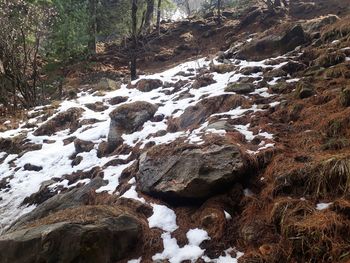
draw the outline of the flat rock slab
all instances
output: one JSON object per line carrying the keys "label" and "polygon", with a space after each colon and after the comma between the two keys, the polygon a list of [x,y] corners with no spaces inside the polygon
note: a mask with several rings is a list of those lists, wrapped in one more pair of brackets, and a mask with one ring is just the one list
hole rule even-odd
{"label": "flat rock slab", "polygon": [[83,224],[64,222],[46,225],[42,225],[10,233],[0,237],[0,262],[5,263],[28,263],[39,262],[80,263],[102,263],[115,262],[128,256],[136,246],[140,236],[141,226],[134,217],[126,215],[122,215],[117,217],[109,217],[90,224]]}
{"label": "flat rock slab", "polygon": [[203,146],[173,143],[169,145],[163,145],[154,147],[140,157],[139,164],[139,170],[137,178],[138,187],[143,192],[149,194],[167,198],[180,199],[203,199],[223,190],[232,184],[241,180],[246,168],[245,161],[238,148],[234,145],[221,145],[211,144],[207,146]]}

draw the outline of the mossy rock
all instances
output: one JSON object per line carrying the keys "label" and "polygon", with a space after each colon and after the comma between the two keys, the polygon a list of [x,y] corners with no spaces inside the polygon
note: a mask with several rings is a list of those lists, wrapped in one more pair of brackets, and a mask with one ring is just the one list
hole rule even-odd
{"label": "mossy rock", "polygon": [[337,51],[335,52],[324,54],[319,57],[315,60],[315,65],[326,68],[329,67],[339,64],[345,61],[346,59],[346,55],[342,52]]}
{"label": "mossy rock", "polygon": [[297,99],[298,98],[303,99],[308,98],[314,95],[314,89],[312,85],[310,83],[306,82],[299,82],[296,87],[296,91],[295,91]]}
{"label": "mossy rock", "polygon": [[271,91],[274,93],[280,94],[284,94],[288,93],[293,89],[294,85],[290,83],[284,82],[278,82],[277,84],[273,85],[270,86]]}
{"label": "mossy rock", "polygon": [[250,83],[231,83],[225,88],[225,92],[234,92],[238,94],[248,94],[254,91],[255,89],[255,85]]}
{"label": "mossy rock", "polygon": [[350,88],[346,88],[342,90],[340,94],[340,104],[344,107],[349,107],[350,105]]}
{"label": "mossy rock", "polygon": [[321,146],[321,150],[340,150],[342,149],[350,146],[350,142],[348,139],[344,138],[330,138]]}
{"label": "mossy rock", "polygon": [[350,78],[350,67],[348,68],[349,65],[346,65],[342,64],[337,66],[329,68],[325,71],[325,77],[328,78],[342,78],[340,77],[346,78]]}
{"label": "mossy rock", "polygon": [[222,74],[234,71],[238,67],[232,64],[218,64],[216,65],[212,63],[210,65],[210,70],[211,72],[215,72],[221,74]]}
{"label": "mossy rock", "polygon": [[119,89],[121,86],[121,84],[113,80],[106,78],[102,78],[96,85],[95,89],[101,91],[113,91]]}

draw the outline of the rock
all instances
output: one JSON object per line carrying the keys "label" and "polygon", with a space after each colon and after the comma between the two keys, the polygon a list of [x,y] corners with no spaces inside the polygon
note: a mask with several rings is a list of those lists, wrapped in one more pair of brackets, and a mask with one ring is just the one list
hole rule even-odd
{"label": "rock", "polygon": [[46,180],[48,181],[44,181],[41,185],[39,191],[24,199],[21,205],[36,205],[40,204],[44,202],[50,198],[57,194],[57,192],[50,189],[49,190],[49,186],[57,182],[54,180]]}
{"label": "rock", "polygon": [[309,20],[302,24],[303,29],[304,27],[305,32],[310,33],[318,32],[323,28],[328,25],[332,24],[340,20],[341,19],[337,16],[332,14],[328,14],[330,15],[323,16]]}
{"label": "rock", "polygon": [[246,83],[231,83],[225,88],[225,92],[234,92],[238,94],[248,94],[254,91],[255,90],[255,86],[254,84]]}
{"label": "rock", "polygon": [[108,78],[102,78],[97,84],[95,89],[97,90],[104,91],[111,91],[119,89],[121,87],[121,83],[115,81]]}
{"label": "rock", "polygon": [[255,78],[253,77],[243,76],[245,77],[240,77],[237,82],[242,83],[250,83],[250,84],[256,81],[262,80],[262,77]]}
{"label": "rock", "polygon": [[295,91],[298,98],[303,99],[310,97],[313,95],[314,95],[314,90],[311,84],[310,84],[306,82],[299,82],[296,87],[296,91]]}
{"label": "rock", "polygon": [[242,73],[244,75],[249,75],[260,72],[262,71],[262,67],[256,66],[252,67],[248,67],[244,68],[239,72]]}
{"label": "rock", "polygon": [[5,177],[0,180],[0,190],[9,189],[11,188],[10,183],[9,185],[10,180],[14,177],[12,176],[8,177]]}
{"label": "rock", "polygon": [[306,65],[302,63],[294,61],[288,61],[288,63],[282,66],[281,69],[282,70],[287,73],[289,74],[293,74],[299,71],[306,69]]}
{"label": "rock", "polygon": [[140,101],[126,104],[120,106],[116,109],[110,113],[111,122],[108,137],[108,142],[114,144],[118,145],[122,142],[121,138],[122,134],[130,134],[136,131],[143,126],[144,123],[149,120],[153,117],[157,110],[157,106],[147,102]]}
{"label": "rock", "polygon": [[195,127],[200,124],[204,122],[208,117],[215,113],[224,112],[236,107],[241,106],[243,100],[241,96],[237,95],[231,95],[225,94],[227,95],[223,95],[204,99],[197,103],[196,105],[188,107],[180,117],[176,121],[178,128],[183,129],[181,130],[186,130],[191,127]]}
{"label": "rock", "polygon": [[185,44],[182,44],[176,47],[174,51],[175,54],[180,54],[184,51],[189,51],[193,50],[193,46],[192,44],[188,44],[184,43]]}
{"label": "rock", "polygon": [[[49,224],[45,224],[39,225],[0,236],[0,254],[1,262],[8,263],[13,262],[20,263],[43,262],[100,263],[115,262],[127,257],[134,252],[142,238],[142,227],[140,221],[134,217],[126,214],[121,214],[118,216],[112,216],[105,212],[104,216],[98,215],[98,220],[94,219],[89,222],[76,223],[67,221]],[[72,217],[85,217],[90,214],[102,213],[102,209],[94,211],[94,207],[90,207],[80,215],[78,210]]]}
{"label": "rock", "polygon": [[342,90],[340,94],[340,104],[344,107],[349,107],[350,105],[350,88],[346,88]]}
{"label": "rock", "polygon": [[285,82],[279,82],[274,85],[271,85],[270,88],[273,93],[282,94],[290,93],[295,87],[293,83],[288,83],[284,81]]}
{"label": "rock", "polygon": [[208,205],[204,204],[202,208],[200,213],[199,220],[201,228],[207,231],[209,236],[214,240],[219,241],[224,235],[225,230],[226,226],[226,220],[223,208]]}
{"label": "rock", "polygon": [[72,160],[71,165],[73,167],[79,165],[83,159],[83,157],[81,156],[77,156]]}
{"label": "rock", "polygon": [[100,158],[107,156],[107,155],[112,153],[115,150],[116,144],[121,143],[122,143],[121,137],[120,139],[117,139],[111,143],[109,143],[105,141],[101,142],[98,147],[97,153],[97,157]]}
{"label": "rock", "polygon": [[290,3],[290,14],[294,17],[302,16],[302,17],[307,14],[309,14],[315,11],[316,7],[317,7],[315,2],[294,1]]}
{"label": "rock", "polygon": [[64,145],[67,145],[73,142],[74,142],[74,141],[76,138],[76,136],[73,136],[69,137],[63,140]]}
{"label": "rock", "polygon": [[14,231],[18,230],[21,227],[33,221],[47,216],[52,213],[69,208],[76,207],[82,205],[89,205],[95,193],[95,190],[99,188],[104,185],[103,179],[98,177],[97,177],[88,184],[80,188],[73,189],[68,192],[61,194],[56,195],[52,197],[36,207],[36,208],[29,213],[24,215],[18,219],[12,224],[7,232]]}
{"label": "rock", "polygon": [[128,97],[118,96],[113,98],[112,97],[109,101],[108,99],[108,103],[112,105],[116,105],[127,101],[128,99]]}
{"label": "rock", "polygon": [[18,154],[23,151],[23,149],[22,147],[24,143],[25,137],[26,136],[21,135],[11,138],[0,138],[0,151],[2,152],[6,152],[10,154]]}
{"label": "rock", "polygon": [[190,33],[192,32],[188,32],[183,34],[180,36],[180,39],[185,43],[190,43],[194,40],[194,36]]}
{"label": "rock", "polygon": [[218,64],[210,63],[210,70],[211,72],[215,72],[221,74],[222,74],[234,71],[234,70],[238,67],[233,64]]}
{"label": "rock", "polygon": [[247,15],[243,17],[240,23],[240,26],[241,28],[249,25],[255,22],[259,16],[260,17],[263,13],[263,11],[259,8],[253,8],[255,9],[251,10],[250,11]]}
{"label": "rock", "polygon": [[38,166],[27,163],[28,164],[25,164],[23,168],[25,169],[23,170],[30,171],[35,171],[37,172],[43,169],[41,166]]}
{"label": "rock", "polygon": [[148,92],[158,88],[162,86],[163,84],[163,82],[161,80],[157,79],[142,79],[139,81],[133,86],[132,87],[137,89],[143,92]]}
{"label": "rock", "polygon": [[[175,74],[175,76],[179,76],[188,77],[193,76],[193,73],[183,71],[179,71],[179,72]],[[173,85],[173,83],[167,82],[165,84],[164,82],[164,87],[169,87]]]}
{"label": "rock", "polygon": [[198,89],[202,87],[203,87],[216,83],[216,81],[214,79],[212,74],[205,74],[197,77],[195,81],[193,82],[192,87],[194,89]]}
{"label": "rock", "polygon": [[343,52],[337,51],[336,52],[328,53],[322,55],[315,60],[315,65],[321,67],[330,67],[343,62],[346,60],[346,56]]}
{"label": "rock", "polygon": [[280,77],[287,76],[287,72],[286,72],[280,68],[276,68],[278,69],[275,69],[268,71],[264,73],[264,77],[270,79]]}
{"label": "rock", "polygon": [[75,149],[76,153],[89,152],[94,148],[94,143],[92,142],[79,139],[75,139],[74,142]]}
{"label": "rock", "polygon": [[218,192],[224,190],[229,186],[242,179],[245,169],[245,162],[242,155],[237,147],[233,145],[218,144],[214,143],[206,146],[196,146],[175,142],[171,144],[155,146],[140,156],[139,163],[139,170],[137,176],[137,184],[139,189],[144,193],[165,198],[170,198],[174,201],[186,198],[199,199],[206,198]]}
{"label": "rock", "polygon": [[169,60],[173,58],[174,56],[174,51],[172,49],[168,49],[162,48],[160,52],[156,54],[155,54],[154,58],[157,62],[158,61],[164,62]]}
{"label": "rock", "polygon": [[53,135],[55,132],[69,128],[71,133],[78,129],[79,125],[79,118],[81,117],[82,113],[84,110],[81,108],[71,108],[66,111],[58,113],[58,114],[51,119],[46,122],[37,129],[33,134],[36,136]]}
{"label": "rock", "polygon": [[107,108],[108,110],[108,106],[105,105],[101,102],[97,102],[93,103],[85,104],[85,105],[87,108],[96,112],[101,112],[106,110]]}
{"label": "rock", "polygon": [[234,126],[230,125],[227,120],[220,120],[209,124],[205,129],[208,130],[212,129],[219,130],[231,131],[235,131],[235,130]]}
{"label": "rock", "polygon": [[265,237],[264,238],[264,233],[268,233],[271,227],[265,222],[259,219],[257,220],[251,220],[251,222],[247,222],[241,225],[240,230],[240,236],[246,244],[258,244],[262,243]]}
{"label": "rock", "polygon": [[237,59],[261,60],[282,55],[286,53],[295,49],[295,48],[308,42],[309,39],[300,25],[295,25],[297,26],[292,27],[277,34],[278,33],[267,32],[266,35],[259,39],[257,39],[243,45],[240,49],[237,54]]}

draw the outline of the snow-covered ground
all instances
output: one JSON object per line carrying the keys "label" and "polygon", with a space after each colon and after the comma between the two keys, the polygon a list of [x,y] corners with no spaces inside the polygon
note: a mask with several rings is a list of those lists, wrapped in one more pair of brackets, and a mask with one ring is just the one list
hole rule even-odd
{"label": "snow-covered ground", "polygon": [[[192,89],[190,84],[185,85],[178,91],[164,94],[165,90],[172,91],[174,87],[165,88],[161,87],[149,92],[142,92],[136,89],[131,89],[124,85],[119,90],[108,92],[103,97],[91,92],[81,92],[76,100],[68,100],[61,103],[57,111],[51,118],[72,107],[78,107],[85,110],[80,120],[95,118],[101,121],[91,125],[84,125],[73,133],[68,130],[60,131],[51,136],[37,136],[33,134],[35,128],[24,128],[25,122],[20,128],[0,133],[0,137],[10,138],[26,132],[28,140],[33,143],[42,144],[42,149],[28,152],[22,155],[0,153],[0,158],[5,158],[0,165],[0,181],[6,178],[9,188],[0,190],[0,232],[10,225],[17,218],[33,210],[35,206],[24,207],[20,205],[25,198],[38,191],[42,183],[53,178],[60,178],[64,175],[79,171],[87,171],[96,166],[103,166],[113,159],[127,159],[130,155],[123,155],[97,158],[97,145],[107,139],[110,122],[109,113],[117,107],[108,104],[108,100],[117,96],[124,96],[129,99],[123,104],[139,101],[144,101],[161,105],[155,115],[165,115],[164,121],[154,122],[149,121],[144,124],[142,130],[123,136],[125,143],[133,147],[138,144],[142,144],[141,148],[151,141],[158,145],[171,142],[180,137],[187,138],[189,143],[198,144],[203,143],[202,136],[207,133],[217,133],[225,137],[226,130],[207,129],[208,121],[196,129],[171,133],[162,136],[150,135],[162,130],[167,130],[167,117],[179,117],[187,108],[196,104],[203,98],[208,98],[230,93],[224,91],[228,83],[237,82],[240,77],[248,77],[237,72],[242,68],[254,66],[268,67],[264,62],[231,61],[239,66],[238,70],[224,74],[212,73],[216,83],[197,89]],[[154,255],[153,260],[160,260],[167,259],[173,263],[189,260],[194,261],[201,257],[207,262],[237,262],[229,255],[233,248],[227,248],[225,255],[215,259],[211,259],[205,256],[205,251],[198,246],[205,240],[211,239],[203,229],[189,229],[187,233],[188,243],[185,247],[179,247],[175,238],[171,237],[171,233],[177,228],[175,212],[164,206],[151,203],[154,213],[149,219],[149,226],[161,228],[164,232],[162,236],[165,248],[163,252]],[[193,83],[190,77],[180,76],[176,74],[181,71],[188,73],[194,72],[201,68],[209,68],[210,61],[203,58],[181,64],[173,68],[154,75],[140,76],[140,78],[159,79],[164,82],[175,83],[180,80],[188,80]],[[119,194],[114,192],[119,183],[119,178],[123,170],[131,165],[134,161],[118,166],[109,166],[104,171],[104,177],[109,183],[96,191],[99,192],[107,191],[111,194]],[[70,156],[75,153],[74,143],[64,145],[63,141],[67,138],[72,136],[95,143],[95,148],[89,152],[78,153],[82,160],[78,166],[72,166]],[[227,112],[213,115],[224,120],[229,118],[234,119],[249,113],[263,110],[252,104],[251,108],[232,108]],[[245,136],[247,141],[253,140],[255,136],[248,125],[236,125],[234,128]],[[123,196],[145,202],[144,198],[140,198],[136,190],[135,179],[129,181],[132,186]],[[90,179],[83,179],[70,186],[67,180],[52,184],[50,189],[55,189],[59,186],[70,188],[74,187],[79,183],[87,184]],[[95,112],[87,108],[84,104],[102,102],[109,108],[101,112]],[[43,106],[32,110],[29,114],[38,113],[37,117],[28,120],[29,123],[41,124],[39,120],[43,112]],[[254,90],[253,96],[267,97],[274,96],[267,92],[267,88]],[[40,171],[26,171],[23,167],[27,163],[43,167]],[[273,140],[273,135],[261,130],[258,135],[264,137],[268,141]],[[262,141],[258,150],[274,147],[273,143]],[[179,97],[184,92],[188,92],[192,96]],[[263,73],[254,73],[252,77],[260,77]],[[271,67],[276,68],[283,66],[284,62]],[[275,101],[269,106],[276,106],[279,102]],[[256,154],[256,151],[247,151],[252,154]],[[140,262],[139,258],[131,262]],[[248,100],[250,95],[245,95]]]}

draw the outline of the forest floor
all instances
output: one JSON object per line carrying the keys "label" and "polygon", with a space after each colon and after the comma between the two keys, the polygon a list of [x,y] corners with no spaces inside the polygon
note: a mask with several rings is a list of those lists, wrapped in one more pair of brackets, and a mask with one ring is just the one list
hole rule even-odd
{"label": "forest floor", "polygon": [[[250,10],[238,15],[228,10],[223,26],[218,27],[214,17],[198,18],[163,25],[163,35],[147,46],[139,58],[140,78],[130,84],[128,77],[127,61],[120,54],[123,47],[113,46],[107,47],[91,61],[88,67],[83,64],[71,66],[66,71],[65,92],[66,100],[25,113],[21,121],[4,121],[0,144],[0,207],[2,231],[9,233],[23,229],[36,230],[38,226],[50,225],[67,220],[79,224],[97,222],[91,209],[103,209],[103,214],[129,214],[137,218],[142,226],[142,242],[126,256],[129,262],[153,262],[158,261],[187,262],[350,262],[350,140],[350,19],[347,15],[344,1],[321,1],[301,7],[304,12],[282,13],[272,16],[261,11]],[[225,152],[211,154],[212,145],[220,147],[234,146],[239,148],[239,154],[232,158],[244,166],[243,177],[233,182],[218,182],[220,190],[215,187],[210,188],[210,196],[201,185],[209,182],[198,178],[187,184],[179,171],[196,177],[185,160],[197,157],[190,166],[202,165],[199,170],[208,176],[217,176],[211,172],[226,161]],[[130,106],[127,110],[128,114],[144,107],[139,101],[148,102],[147,110],[157,107],[152,117],[133,131],[122,131],[123,144],[112,150],[108,147],[111,121],[115,109]],[[81,200],[64,209],[51,201],[88,188],[88,200]],[[150,186],[142,180],[149,169],[160,178]],[[0,238],[0,249],[11,238],[6,235]],[[163,161],[177,157],[178,166]],[[100,176],[107,182],[103,184],[95,183]],[[69,218],[72,213],[78,214],[77,220]],[[129,114],[126,121],[133,123],[134,119]],[[123,211],[108,211],[112,207]],[[170,173],[172,177],[170,181],[165,177]],[[201,198],[192,198],[196,193]],[[326,16],[330,13],[340,16]]]}

